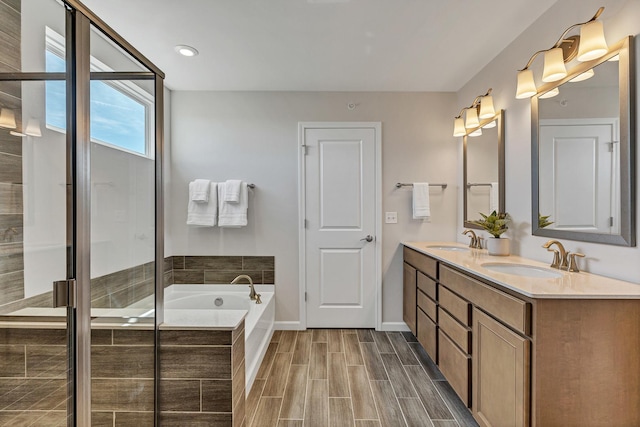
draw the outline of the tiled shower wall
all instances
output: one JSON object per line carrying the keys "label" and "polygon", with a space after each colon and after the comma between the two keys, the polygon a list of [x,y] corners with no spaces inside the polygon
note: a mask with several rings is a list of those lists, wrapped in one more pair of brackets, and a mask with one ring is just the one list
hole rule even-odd
{"label": "tiled shower wall", "polygon": [[271,256],[174,256],[165,260],[165,285],[170,284],[228,284],[237,276],[243,274],[250,276],[255,284],[275,284],[275,258]]}
{"label": "tiled shower wall", "polygon": [[[22,139],[9,134],[10,129],[0,128],[0,305],[22,299],[24,295],[23,228],[22,146]],[[21,18],[20,0],[0,0],[0,72],[17,72],[21,70],[20,40]],[[21,84],[17,82],[0,82],[0,107],[12,109],[15,113],[17,125],[21,130]]]}

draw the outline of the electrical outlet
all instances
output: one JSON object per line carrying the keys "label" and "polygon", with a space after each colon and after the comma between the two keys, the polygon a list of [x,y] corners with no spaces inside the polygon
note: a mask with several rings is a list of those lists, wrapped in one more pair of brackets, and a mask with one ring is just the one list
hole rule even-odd
{"label": "electrical outlet", "polygon": [[398,222],[397,216],[397,212],[386,212],[385,217],[385,223],[390,224],[394,224]]}

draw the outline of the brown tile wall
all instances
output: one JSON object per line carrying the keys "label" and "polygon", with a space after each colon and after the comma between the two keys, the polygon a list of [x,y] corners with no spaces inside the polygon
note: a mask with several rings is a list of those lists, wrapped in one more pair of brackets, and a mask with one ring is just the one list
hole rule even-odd
{"label": "brown tile wall", "polygon": [[[23,228],[22,153],[22,138],[10,135],[10,129],[0,128],[0,305],[23,299],[24,295]],[[0,72],[14,72],[21,70],[20,37],[21,20],[19,0],[0,0]],[[16,82],[0,82],[0,108],[9,108],[14,110],[18,129],[22,129],[21,116],[21,85]]]}
{"label": "brown tile wall", "polygon": [[228,284],[237,276],[241,274],[249,275],[255,284],[275,284],[275,260],[273,256],[172,256],[172,276],[170,281],[165,283],[174,284]]}
{"label": "brown tile wall", "polygon": [[[66,403],[67,339],[65,329],[9,329],[0,329],[0,418],[0,425],[37,425],[66,426]],[[92,333],[92,425],[99,426],[115,425],[132,426],[153,425],[154,397],[154,329],[145,330],[119,329],[98,330],[94,329]]]}
{"label": "brown tile wall", "polygon": [[162,426],[184,426],[209,425],[234,427],[244,426],[245,408],[244,321],[235,331],[179,330],[160,330],[160,357],[161,375],[159,405]]}

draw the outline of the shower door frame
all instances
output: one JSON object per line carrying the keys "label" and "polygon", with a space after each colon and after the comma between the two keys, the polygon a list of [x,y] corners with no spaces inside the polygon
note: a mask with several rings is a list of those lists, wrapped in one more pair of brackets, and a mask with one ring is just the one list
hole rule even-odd
{"label": "shower door frame", "polygon": [[[69,426],[91,426],[91,298],[90,275],[91,248],[90,121],[90,104],[89,89],[91,80],[154,80],[155,139],[154,144],[155,190],[155,344],[154,352],[155,374],[155,424],[159,426],[158,395],[159,384],[158,327],[163,320],[164,230],[163,189],[164,73],[78,0],[63,0],[66,8],[66,73],[38,72],[18,72],[0,73],[0,81],[66,81],[67,99],[66,111],[67,115],[67,187],[72,190],[67,192],[67,280],[75,280],[75,285],[67,311],[68,357],[67,417]],[[90,72],[90,30],[92,25],[150,71],[126,72]]]}

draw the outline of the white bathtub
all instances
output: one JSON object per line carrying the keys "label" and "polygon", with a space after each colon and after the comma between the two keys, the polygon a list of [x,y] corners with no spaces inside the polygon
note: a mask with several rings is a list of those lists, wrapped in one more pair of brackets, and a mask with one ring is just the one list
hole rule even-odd
{"label": "white bathtub", "polygon": [[[257,304],[249,299],[249,285],[193,285],[175,284],[166,288],[164,297],[165,315],[165,323],[172,323],[172,320],[186,316],[193,316],[193,319],[203,318],[207,327],[215,327],[215,322],[220,322],[220,328],[229,328],[229,321],[233,322],[237,315],[247,311],[245,319],[245,356],[246,378],[246,394],[248,395],[268,346],[273,333],[275,314],[274,285],[255,285],[256,292],[261,294],[262,304]],[[222,300],[220,305],[216,305],[216,299]]]}

